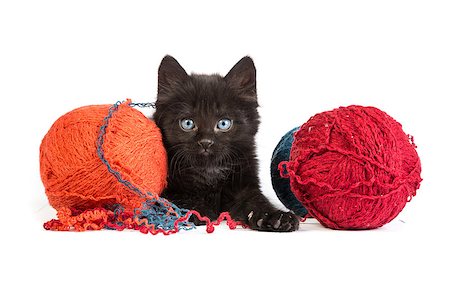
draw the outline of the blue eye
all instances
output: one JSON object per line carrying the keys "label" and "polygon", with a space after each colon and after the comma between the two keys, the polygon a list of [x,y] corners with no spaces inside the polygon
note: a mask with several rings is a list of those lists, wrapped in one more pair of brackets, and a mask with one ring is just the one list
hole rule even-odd
{"label": "blue eye", "polygon": [[233,123],[232,120],[225,118],[220,120],[219,120],[217,124],[217,129],[221,130],[222,131],[227,131],[231,128]]}
{"label": "blue eye", "polygon": [[193,120],[191,119],[183,119],[181,120],[180,121],[180,126],[183,130],[188,131],[190,131],[194,129],[195,128],[195,124]]}

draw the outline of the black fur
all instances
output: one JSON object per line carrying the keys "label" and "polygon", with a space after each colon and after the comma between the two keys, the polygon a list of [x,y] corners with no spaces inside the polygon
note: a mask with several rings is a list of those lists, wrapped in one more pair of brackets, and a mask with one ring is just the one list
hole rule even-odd
{"label": "black fur", "polygon": [[[197,210],[211,219],[216,219],[221,212],[228,210],[233,218],[244,222],[253,229],[268,231],[293,231],[298,229],[298,219],[291,213],[276,209],[260,191],[258,175],[258,166],[255,154],[255,135],[258,129],[259,121],[256,87],[256,71],[251,57],[245,57],[238,62],[225,77],[218,75],[188,75],[173,57],[167,55],[161,62],[158,75],[158,94],[154,119],[162,131],[164,144],[168,152],[169,166],[168,186],[162,195],[180,207]],[[223,132],[217,129],[217,122],[224,117],[233,121],[230,131]],[[192,119],[196,125],[195,130],[186,131],[181,128],[180,123],[181,119]]]}

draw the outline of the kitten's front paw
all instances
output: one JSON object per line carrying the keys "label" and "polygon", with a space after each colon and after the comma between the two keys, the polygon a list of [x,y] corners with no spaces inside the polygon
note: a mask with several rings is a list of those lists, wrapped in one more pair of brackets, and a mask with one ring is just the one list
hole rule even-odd
{"label": "kitten's front paw", "polygon": [[294,231],[298,230],[299,226],[299,221],[297,217],[291,212],[286,212],[279,210],[272,213],[268,213],[252,211],[248,215],[248,224],[251,229],[263,231],[286,232]]}

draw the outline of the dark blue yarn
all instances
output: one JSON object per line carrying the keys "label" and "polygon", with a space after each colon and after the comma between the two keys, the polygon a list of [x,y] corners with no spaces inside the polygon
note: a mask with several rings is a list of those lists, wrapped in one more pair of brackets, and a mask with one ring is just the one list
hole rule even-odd
{"label": "dark blue yarn", "polygon": [[289,161],[290,157],[290,153],[294,139],[294,134],[300,127],[296,127],[284,135],[276,147],[272,155],[271,164],[271,173],[272,185],[278,198],[287,208],[291,210],[297,215],[303,217],[308,213],[306,209],[296,197],[295,197],[290,188],[290,182],[289,178],[282,178],[278,169],[279,163],[283,161]]}
{"label": "dark blue yarn", "polygon": [[[110,108],[108,114],[104,119],[103,123],[100,129],[97,141],[97,154],[100,159],[107,168],[110,173],[115,176],[119,182],[138,195],[144,200],[141,208],[135,211],[135,217],[139,218],[140,220],[147,219],[148,223],[155,225],[156,230],[157,229],[171,230],[175,228],[174,224],[177,219],[186,215],[190,210],[179,208],[174,204],[165,199],[160,197],[155,197],[151,192],[144,192],[130,182],[123,179],[121,174],[117,170],[113,169],[111,165],[104,155],[103,145],[104,143],[104,136],[109,123],[109,121],[118,108],[124,101],[119,101]],[[186,221],[178,223],[178,229],[189,230],[195,228],[195,225],[191,222]],[[154,107],[154,103],[130,103],[130,107]],[[123,206],[116,204],[114,208],[114,212],[117,217],[123,210]],[[171,207],[175,213],[169,212],[168,207]],[[117,225],[122,225],[118,221]]]}

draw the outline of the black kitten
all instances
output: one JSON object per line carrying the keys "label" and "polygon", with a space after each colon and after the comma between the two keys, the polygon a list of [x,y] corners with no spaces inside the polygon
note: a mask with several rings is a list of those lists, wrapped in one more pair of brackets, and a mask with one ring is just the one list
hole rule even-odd
{"label": "black kitten", "polygon": [[255,135],[258,129],[259,121],[256,87],[256,71],[251,57],[245,57],[238,62],[225,77],[218,75],[201,75],[193,74],[189,76],[176,60],[170,56],[165,56],[161,63],[158,76],[158,94],[154,119],[162,131],[164,144],[168,152],[169,166],[168,186],[162,195],[180,207],[196,210],[211,219],[216,219],[221,212],[228,211],[234,219],[242,221],[254,229],[268,231],[293,231],[298,229],[299,223],[294,214],[276,209],[261,192],[259,187],[258,168],[255,152]]}

